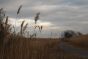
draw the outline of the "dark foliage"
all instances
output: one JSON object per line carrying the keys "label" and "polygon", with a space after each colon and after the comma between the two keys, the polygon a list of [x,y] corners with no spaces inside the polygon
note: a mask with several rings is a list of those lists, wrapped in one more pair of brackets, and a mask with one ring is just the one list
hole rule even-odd
{"label": "dark foliage", "polygon": [[71,30],[67,30],[61,33],[61,38],[69,38],[77,36],[82,35],[82,33],[73,31]]}

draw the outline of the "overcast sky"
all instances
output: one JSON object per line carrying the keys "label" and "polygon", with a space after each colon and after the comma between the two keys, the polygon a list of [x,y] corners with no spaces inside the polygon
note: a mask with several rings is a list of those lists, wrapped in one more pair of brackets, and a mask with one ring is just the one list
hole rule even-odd
{"label": "overcast sky", "polygon": [[[34,20],[33,20],[36,13],[38,12],[42,13],[40,14],[40,18],[38,22],[40,25],[44,25],[45,26],[44,31],[45,29],[47,33],[53,32],[57,32],[57,33],[61,31],[69,29],[72,30],[79,31],[83,33],[88,33],[88,0],[0,0],[0,8],[4,8],[6,11],[6,16],[7,14],[10,18],[10,23],[14,24],[14,21],[17,20],[17,24],[18,28],[19,26],[21,22],[21,21],[26,20],[26,22],[30,23],[31,24],[32,24]],[[24,5],[23,6],[21,10],[20,15],[19,14],[18,18],[20,18],[20,20],[15,17],[17,17],[16,15],[17,10],[20,5]]]}

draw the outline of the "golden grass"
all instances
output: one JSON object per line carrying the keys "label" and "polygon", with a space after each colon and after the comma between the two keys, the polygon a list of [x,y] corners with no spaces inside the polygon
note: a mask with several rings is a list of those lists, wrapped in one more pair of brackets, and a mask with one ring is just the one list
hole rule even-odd
{"label": "golden grass", "polygon": [[[59,45],[60,41],[59,39],[54,39],[56,38],[52,39],[46,38],[47,39],[42,38],[38,38],[34,39],[35,38],[28,39],[30,38],[24,38],[24,36],[22,36],[23,35],[23,30],[25,31],[27,27],[28,24],[27,23],[24,27],[24,20],[21,25],[21,31],[20,29],[21,35],[21,36],[20,37],[19,35],[15,33],[15,29],[13,33],[11,33],[10,29],[11,29],[9,24],[8,23],[8,15],[4,24],[2,21],[0,24],[0,59],[83,59],[85,58],[81,58],[76,55],[70,54],[69,54],[65,52],[61,49],[60,49]],[[37,21],[39,18],[40,13],[37,13],[35,19],[35,26],[37,22]],[[17,15],[20,13],[20,9],[22,8],[22,5],[18,8]],[[80,43],[79,41],[74,41],[76,40],[72,41],[69,42],[74,42],[76,44],[75,42],[77,42],[78,45],[78,42],[79,42],[79,43],[80,45],[81,40]],[[75,38],[73,39],[78,39],[79,38]],[[42,30],[42,26],[40,29]],[[6,27],[7,29],[4,28]],[[4,25],[5,23],[5,27]],[[7,36],[8,35],[10,36]],[[85,41],[86,43],[86,40]]]}
{"label": "golden grass", "polygon": [[0,59],[64,59],[62,58],[67,59],[81,59],[79,57],[72,54],[65,53],[64,51],[59,48],[59,43],[60,41],[56,39],[47,39],[49,38],[45,39],[41,38],[43,39],[38,39],[34,40],[36,39],[29,40],[31,39],[22,38],[18,38],[20,39],[13,40],[9,43],[3,47],[0,47],[3,49],[0,49]]}
{"label": "golden grass", "polygon": [[74,46],[82,48],[87,48],[88,50],[88,35],[82,35],[80,36],[71,38],[71,39],[67,41]]}

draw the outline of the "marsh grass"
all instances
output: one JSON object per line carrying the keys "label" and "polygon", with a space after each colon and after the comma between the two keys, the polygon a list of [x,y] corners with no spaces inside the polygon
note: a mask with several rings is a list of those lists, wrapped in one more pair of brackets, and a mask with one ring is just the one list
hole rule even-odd
{"label": "marsh grass", "polygon": [[40,12],[38,12],[35,17],[34,20],[35,20],[35,24],[37,24],[38,19],[39,21]]}
{"label": "marsh grass", "polygon": [[42,39],[37,38],[36,40],[34,39],[31,40],[26,38],[18,38],[20,39],[12,40],[12,44],[7,47],[8,46],[3,47],[5,48],[4,51],[5,52],[1,52],[0,59],[4,59],[2,58],[7,59],[83,59],[79,57],[72,54],[65,53],[64,51],[60,49],[58,45],[60,41],[56,39],[53,39],[51,40],[47,38],[47,39],[40,38]]}
{"label": "marsh grass", "polygon": [[17,16],[20,12],[22,7],[22,5],[20,5],[17,11]]}
{"label": "marsh grass", "polygon": [[[6,20],[7,21],[3,22],[3,17],[6,17],[3,15],[5,15],[4,13],[0,13],[0,15],[3,14],[2,18],[0,18],[1,22],[0,20],[0,59],[83,59],[85,58],[81,58],[75,55],[71,54],[69,54],[65,52],[61,49],[59,47],[60,40],[53,38],[55,39],[43,38],[37,38],[33,36],[36,36],[36,33],[33,33],[30,38],[26,38],[25,36],[22,35],[24,34],[26,29],[28,25],[28,23],[24,25],[25,21],[22,21],[20,28],[20,35],[19,35],[14,31],[16,31],[14,26],[10,27],[12,26],[7,22],[9,22],[9,18],[7,15]],[[39,18],[40,13],[37,13],[35,19],[35,24],[36,24]],[[20,9],[23,7],[21,6],[18,8],[17,15],[20,13]],[[41,32],[43,28],[43,26],[36,26],[38,27]],[[14,29],[14,30],[12,33],[11,30],[13,27]],[[0,9],[0,12],[4,11],[2,10],[4,9]]]}
{"label": "marsh grass", "polygon": [[74,37],[68,40],[68,44],[69,43],[74,46],[77,47],[85,49],[88,49],[88,35],[80,35],[82,36]]}

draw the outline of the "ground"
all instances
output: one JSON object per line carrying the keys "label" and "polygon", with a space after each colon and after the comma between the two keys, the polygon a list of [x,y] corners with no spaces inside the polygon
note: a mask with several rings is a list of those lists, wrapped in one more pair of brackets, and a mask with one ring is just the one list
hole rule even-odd
{"label": "ground", "polygon": [[[60,40],[61,39],[55,38],[54,39],[44,38],[31,39],[27,38],[18,38],[20,39],[12,40],[11,43],[5,45],[0,47],[1,48],[0,51],[0,59],[88,59],[88,57],[83,54],[81,53],[80,55],[80,51],[78,52],[77,53],[75,49],[80,48],[81,47],[75,47],[75,45],[68,42],[73,42],[70,40],[65,42]],[[78,50],[84,51],[86,50],[82,50],[80,49]],[[88,53],[86,54],[87,56]]]}

